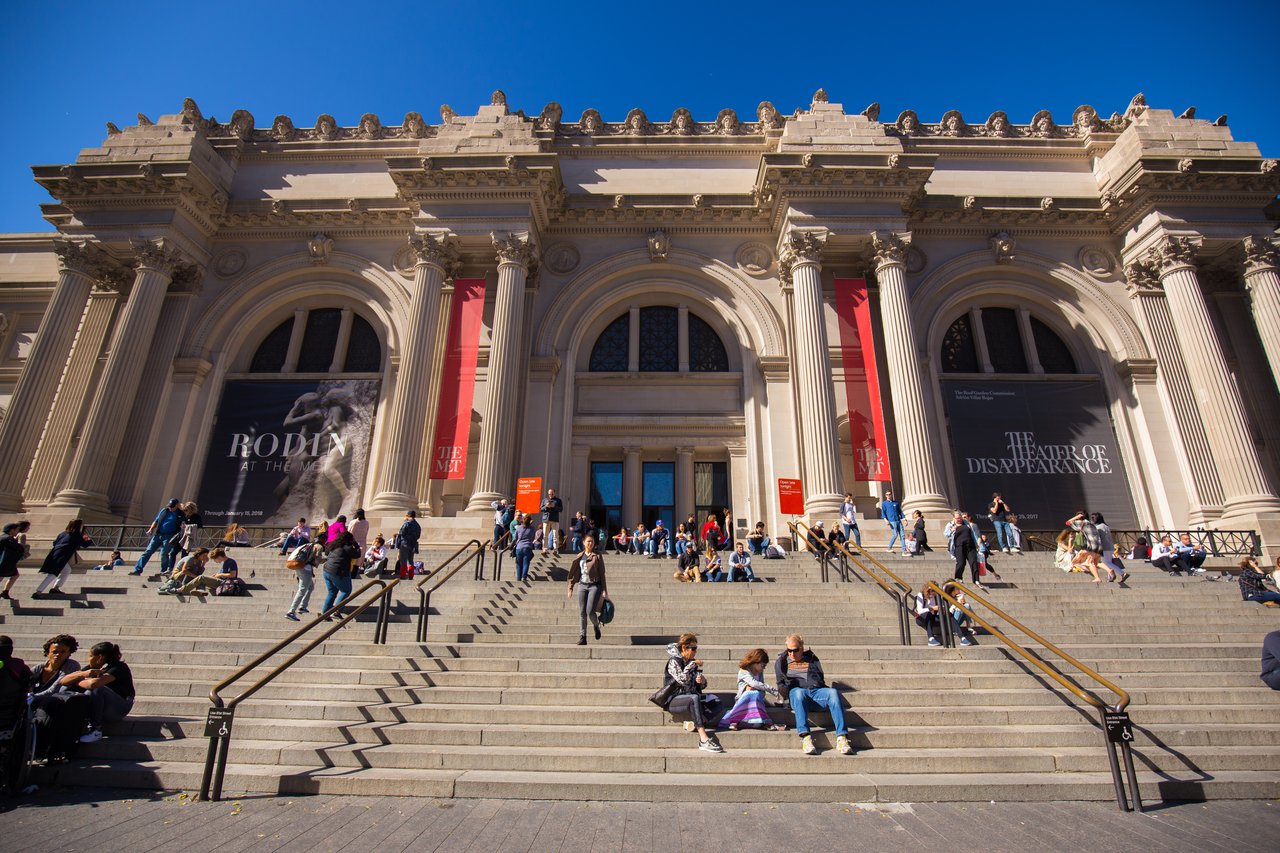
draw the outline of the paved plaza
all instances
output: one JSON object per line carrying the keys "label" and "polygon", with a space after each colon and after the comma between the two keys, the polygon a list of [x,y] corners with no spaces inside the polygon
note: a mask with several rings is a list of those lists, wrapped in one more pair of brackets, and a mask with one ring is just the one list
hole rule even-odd
{"label": "paved plaza", "polygon": [[777,851],[855,849],[870,851],[968,850],[979,851],[1077,850],[1103,846],[1111,853],[1173,851],[1274,851],[1280,828],[1280,804],[1274,801],[1226,801],[1153,805],[1141,814],[1122,814],[1112,805],[1091,803],[911,804],[791,804],[617,803],[325,796],[303,797],[256,797],[212,803],[194,802],[190,794],[147,794],[101,789],[53,789],[26,796],[0,812],[0,836],[7,851],[214,851],[430,850],[451,851]]}

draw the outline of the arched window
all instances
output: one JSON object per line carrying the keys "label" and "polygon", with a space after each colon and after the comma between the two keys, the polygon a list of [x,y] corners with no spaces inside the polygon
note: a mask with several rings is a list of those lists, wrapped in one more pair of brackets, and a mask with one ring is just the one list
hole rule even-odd
{"label": "arched window", "polygon": [[[382,349],[377,333],[369,321],[355,312],[337,308],[324,308],[307,311],[300,327],[296,328],[295,317],[290,317],[268,333],[256,350],[249,366],[249,373],[328,373],[337,365],[333,372],[354,373],[378,373],[382,367]],[[298,334],[296,364],[289,365],[289,356]],[[344,342],[343,323],[351,323]],[[344,320],[344,314],[349,314],[349,320]]]}
{"label": "arched window", "polygon": [[[615,319],[601,332],[592,348],[588,366],[589,372],[627,372],[630,368],[630,346],[633,333],[638,345],[638,371],[643,372],[679,372],[682,361],[686,356],[690,372],[728,372],[730,368],[727,351],[720,337],[707,322],[692,313],[668,306],[651,306],[636,310],[637,322],[632,323],[633,312],[628,312]],[[686,336],[688,353],[681,353],[681,322],[687,323]]]}
{"label": "arched window", "polygon": [[[943,337],[940,356],[943,373],[964,373],[1027,374],[1032,372],[1028,361],[1039,364],[1045,374],[1075,374],[1079,372],[1070,349],[1057,333],[1036,317],[1029,317],[1030,339],[1026,338],[1016,309],[1003,307],[987,307],[962,315],[953,322]],[[985,370],[980,358],[975,323],[979,326],[989,371]]]}

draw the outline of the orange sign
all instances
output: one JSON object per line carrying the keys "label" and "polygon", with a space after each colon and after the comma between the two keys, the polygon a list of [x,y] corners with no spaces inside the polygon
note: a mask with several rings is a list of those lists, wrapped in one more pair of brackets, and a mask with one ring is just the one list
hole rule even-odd
{"label": "orange sign", "polygon": [[515,508],[517,512],[526,513],[536,513],[540,511],[541,477],[528,477],[517,479],[516,501]]}
{"label": "orange sign", "polygon": [[780,510],[783,515],[799,516],[804,514],[804,501],[802,487],[802,481],[798,479],[779,479],[778,484],[780,500]]}

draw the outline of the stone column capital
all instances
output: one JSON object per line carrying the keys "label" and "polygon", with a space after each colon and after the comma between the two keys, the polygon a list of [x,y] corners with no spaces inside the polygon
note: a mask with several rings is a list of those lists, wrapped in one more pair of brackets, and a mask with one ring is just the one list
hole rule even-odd
{"label": "stone column capital", "polygon": [[1130,297],[1135,299],[1141,296],[1150,296],[1163,295],[1162,285],[1155,266],[1144,260],[1136,260],[1125,266],[1125,284],[1126,290]]}
{"label": "stone column capital", "polygon": [[457,247],[451,234],[446,231],[418,231],[408,236],[407,241],[414,259],[415,266],[436,266],[446,278],[452,277],[459,260]]}
{"label": "stone column capital", "polygon": [[1157,274],[1162,278],[1174,272],[1186,269],[1195,270],[1195,261],[1200,242],[1198,238],[1179,236],[1167,236],[1147,251],[1143,259],[1154,268]]}
{"label": "stone column capital", "polygon": [[110,256],[100,244],[85,240],[76,240],[59,237],[54,239],[53,248],[59,264],[60,272],[80,274],[95,281],[95,289],[104,288],[118,292],[131,278],[127,269]]}
{"label": "stone column capital", "polygon": [[180,268],[187,265],[187,260],[183,254],[172,246],[171,242],[161,238],[157,239],[130,239],[130,247],[134,255],[134,267],[138,272],[151,271],[172,279]]}
{"label": "stone column capital", "polygon": [[509,233],[504,237],[500,239],[496,233],[491,233],[491,241],[500,267],[509,264],[518,266],[527,271],[533,262],[534,256],[534,244],[527,233]]}
{"label": "stone column capital", "polygon": [[784,283],[790,283],[794,272],[797,268],[807,265],[820,267],[822,254],[828,236],[826,230],[793,230],[793,231],[784,238],[779,249],[780,276]]}
{"label": "stone column capital", "polygon": [[1248,277],[1265,270],[1275,271],[1280,265],[1280,253],[1272,242],[1266,239],[1253,236],[1244,238],[1243,245],[1245,254],[1244,267],[1244,275]]}
{"label": "stone column capital", "polygon": [[910,235],[890,232],[872,232],[872,244],[875,266],[877,273],[888,267],[894,266],[905,267],[905,257],[910,244]]}

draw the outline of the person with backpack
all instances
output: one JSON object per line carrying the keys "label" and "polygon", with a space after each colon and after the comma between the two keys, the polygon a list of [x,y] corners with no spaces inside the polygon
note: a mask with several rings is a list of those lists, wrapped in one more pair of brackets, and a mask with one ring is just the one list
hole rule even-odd
{"label": "person with backpack", "polygon": [[299,621],[298,614],[308,614],[308,604],[315,585],[315,568],[319,563],[323,553],[323,547],[318,543],[304,542],[291,551],[285,566],[295,571],[298,579],[298,586],[285,618],[291,621]]}
{"label": "person with backpack", "polygon": [[414,564],[414,558],[419,549],[419,542],[421,534],[421,528],[416,519],[416,510],[407,510],[405,520],[393,540],[393,546],[398,550],[398,565],[407,566],[411,577]]}
{"label": "person with backpack", "polygon": [[506,544],[506,539],[514,518],[513,509],[506,497],[496,501],[491,502],[491,507],[494,511],[494,525],[491,546],[491,550],[499,550],[500,543]]}
{"label": "person with backpack", "polygon": [[723,749],[714,732],[708,732],[709,721],[714,717],[719,698],[713,694],[704,694],[707,682],[702,670],[702,661],[696,657],[698,646],[697,634],[686,632],[677,641],[667,646],[668,660],[664,670],[664,685],[677,684],[676,692],[666,705],[666,710],[672,714],[688,714],[692,719],[684,724],[687,730],[697,732],[700,740],[699,750],[714,753],[724,753]]}

